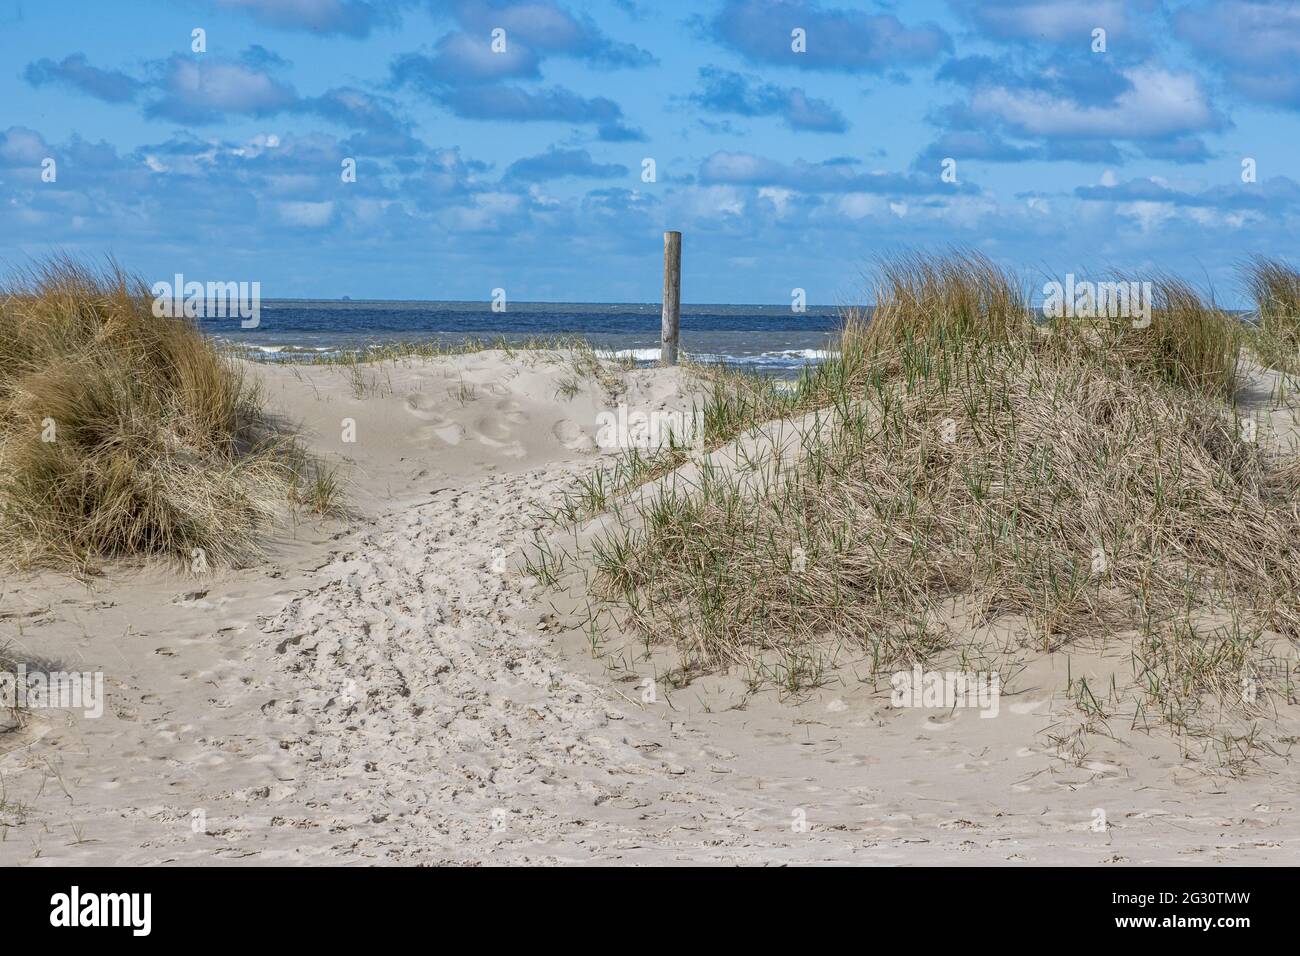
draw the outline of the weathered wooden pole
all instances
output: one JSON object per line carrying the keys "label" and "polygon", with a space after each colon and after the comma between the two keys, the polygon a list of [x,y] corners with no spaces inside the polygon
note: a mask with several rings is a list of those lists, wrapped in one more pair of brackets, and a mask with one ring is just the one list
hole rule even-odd
{"label": "weathered wooden pole", "polygon": [[661,365],[670,366],[677,364],[679,339],[680,313],[681,247],[681,232],[667,230],[664,234],[664,269],[661,332]]}

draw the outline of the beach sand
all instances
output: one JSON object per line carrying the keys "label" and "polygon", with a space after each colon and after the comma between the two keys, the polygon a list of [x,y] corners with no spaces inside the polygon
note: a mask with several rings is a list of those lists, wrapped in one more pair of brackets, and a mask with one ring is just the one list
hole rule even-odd
{"label": "beach sand", "polygon": [[[67,711],[34,711],[21,729],[0,737],[0,865],[677,863],[1046,864],[1293,864],[1300,849],[1300,774],[1294,761],[1264,752],[1234,777],[1183,751],[1167,730],[1075,734],[1082,718],[1066,694],[1066,654],[1029,655],[1004,691],[999,716],[891,707],[888,680],[873,681],[861,662],[845,661],[829,685],[799,697],[750,688],[736,675],[710,675],[643,701],[643,679],[668,665],[665,650],[642,662],[611,633],[595,655],[582,630],[577,598],[542,588],[521,571],[519,552],[547,529],[537,515],[603,456],[594,446],[597,416],[613,399],[641,409],[690,407],[690,375],[676,368],[617,371],[619,386],[584,378],[570,395],[570,368],[543,355],[482,353],[366,368],[250,366],[276,407],[316,452],[345,465],[353,518],[285,529],[254,568],[192,575],[157,567],[114,567],[88,585],[60,574],[7,579],[0,588],[0,642],[18,662],[104,673],[109,702],[98,720]],[[1104,676],[1129,666],[1122,647],[1072,649],[1070,673]],[[355,444],[340,439],[348,418],[355,420]]]}

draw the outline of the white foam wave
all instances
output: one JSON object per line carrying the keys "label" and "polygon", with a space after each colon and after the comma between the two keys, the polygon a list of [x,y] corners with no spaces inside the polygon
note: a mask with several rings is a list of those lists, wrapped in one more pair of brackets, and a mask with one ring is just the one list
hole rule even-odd
{"label": "white foam wave", "polygon": [[[683,357],[693,361],[708,363],[722,363],[742,365],[782,365],[805,361],[823,361],[838,354],[832,350],[806,348],[771,351],[750,355],[682,352]],[[596,355],[609,359],[628,359],[639,362],[658,361],[662,351],[658,348],[633,348],[614,350],[598,350]]]}

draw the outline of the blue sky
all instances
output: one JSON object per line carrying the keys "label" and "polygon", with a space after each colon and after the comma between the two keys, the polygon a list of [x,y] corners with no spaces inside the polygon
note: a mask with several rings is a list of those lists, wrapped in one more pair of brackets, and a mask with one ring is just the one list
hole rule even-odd
{"label": "blue sky", "polygon": [[[1040,283],[1065,272],[1168,270],[1212,288],[1229,305],[1242,301],[1233,266],[1251,253],[1292,256],[1300,206],[1300,3],[1233,0],[936,0],[916,3],[782,0],[704,0],[697,2],[526,0],[0,0],[0,261],[15,267],[55,250],[95,258],[110,254],[145,278],[261,281],[263,297],[486,299],[500,286],[512,301],[656,301],[663,229],[684,231],[683,299],[693,302],[788,302],[796,286],[815,304],[858,300],[872,257],[897,250],[973,246]],[[343,182],[344,160],[356,161],[356,182]],[[205,31],[206,51],[192,50],[194,29]],[[1095,29],[1105,30],[1105,52],[1093,52]],[[1254,160],[1255,182],[1243,182],[1244,159]],[[955,160],[955,182],[941,176],[946,159]],[[655,181],[644,181],[644,160],[655,161]]]}

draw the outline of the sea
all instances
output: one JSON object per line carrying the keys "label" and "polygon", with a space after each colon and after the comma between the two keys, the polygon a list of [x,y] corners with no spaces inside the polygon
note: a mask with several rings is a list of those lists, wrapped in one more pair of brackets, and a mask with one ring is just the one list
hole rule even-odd
{"label": "sea", "polygon": [[[436,342],[451,347],[473,339],[521,342],[531,339],[576,336],[586,340],[603,353],[648,365],[659,360],[661,304],[551,303],[509,303],[504,311],[493,312],[490,302],[402,301],[276,299],[261,301],[258,327],[244,330],[236,318],[200,319],[202,330],[251,358],[267,361],[290,362],[396,342]],[[722,363],[783,378],[795,378],[802,367],[825,359],[841,320],[841,309],[829,306],[808,306],[804,312],[794,312],[789,305],[681,305],[680,349],[685,358],[704,363]]]}

